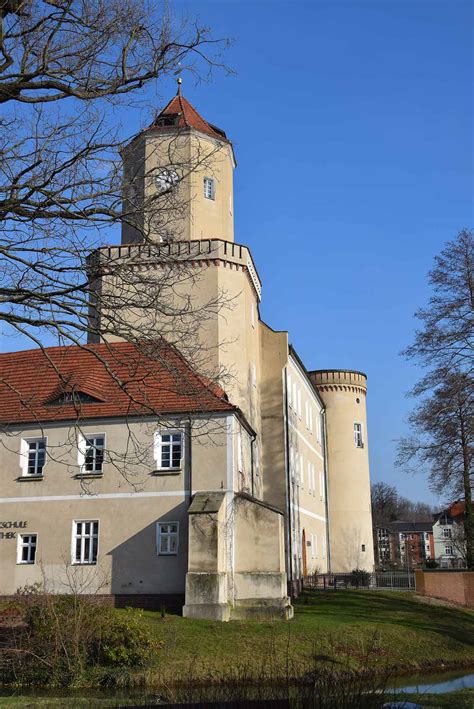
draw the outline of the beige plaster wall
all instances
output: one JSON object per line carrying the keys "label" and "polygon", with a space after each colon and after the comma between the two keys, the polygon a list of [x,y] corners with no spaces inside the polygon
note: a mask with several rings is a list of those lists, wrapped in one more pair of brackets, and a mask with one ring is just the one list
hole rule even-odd
{"label": "beige plaster wall", "polygon": [[288,425],[289,466],[291,486],[292,542],[291,557],[293,578],[303,577],[305,564],[308,575],[317,571],[323,572],[327,571],[328,553],[326,517],[326,490],[322,414],[323,408],[311,383],[296,359],[290,353],[285,371],[288,392],[286,416]]}
{"label": "beige plaster wall", "polygon": [[[152,241],[186,240],[216,238],[233,241],[233,170],[235,166],[232,149],[229,144],[193,130],[183,130],[164,134],[158,130],[149,129],[135,138],[123,152],[124,178],[124,213],[128,215],[135,213],[138,229],[133,229],[133,218],[128,218],[122,229],[122,244],[135,243],[143,240],[144,235]],[[180,181],[177,188],[167,193],[159,193],[155,179],[161,168],[176,171]],[[204,196],[203,181],[206,176],[215,181],[215,199],[209,199]]]}
{"label": "beige plaster wall", "polygon": [[[331,571],[336,572],[346,572],[356,568],[362,568],[372,572],[374,565],[371,506],[370,495],[370,479],[366,408],[366,377],[361,372],[339,371],[318,371],[310,373],[325,404],[327,421],[328,461],[328,477],[329,527],[331,543]],[[355,447],[354,426],[355,422],[363,424],[364,448]],[[365,544],[365,552],[361,549]]]}
{"label": "beige plaster wall", "polygon": [[263,499],[286,513],[286,475],[285,428],[284,413],[285,407],[284,398],[283,375],[288,356],[288,333],[275,331],[259,320],[260,352],[260,370],[261,374],[260,383],[261,410],[262,454],[263,482]]}
{"label": "beige plaster wall", "polygon": [[[78,475],[77,429],[67,424],[51,424],[43,427],[25,426],[2,438],[0,449],[0,522],[27,523],[23,528],[8,526],[0,529],[15,536],[0,538],[0,593],[13,593],[20,586],[42,580],[42,574],[55,590],[66,590],[72,579],[89,593],[183,593],[187,563],[188,528],[187,511],[191,490],[232,488],[237,475],[233,445],[234,416],[219,417],[197,420],[189,430],[187,422],[174,419],[158,422],[112,420],[91,422],[81,426],[81,434],[101,433],[106,435],[106,458],[102,477],[82,480]],[[153,433],[159,428],[187,429],[183,467],[178,472],[156,475],[152,472],[156,467],[153,457]],[[72,522],[81,519],[99,520],[99,546],[98,563],[94,566],[71,566]],[[42,481],[21,478],[20,439],[46,436],[49,454]],[[156,544],[156,523],[176,520],[180,524],[178,556],[158,556]],[[38,534],[37,562],[33,565],[17,565],[17,536],[19,532]]]}

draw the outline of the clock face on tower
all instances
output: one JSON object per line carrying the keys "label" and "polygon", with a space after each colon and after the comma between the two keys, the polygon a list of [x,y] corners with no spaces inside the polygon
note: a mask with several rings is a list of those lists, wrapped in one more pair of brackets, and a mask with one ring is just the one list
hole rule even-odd
{"label": "clock face on tower", "polygon": [[162,193],[166,192],[170,190],[179,182],[179,178],[177,173],[174,169],[170,168],[160,168],[156,173],[154,177],[155,184],[159,192]]}

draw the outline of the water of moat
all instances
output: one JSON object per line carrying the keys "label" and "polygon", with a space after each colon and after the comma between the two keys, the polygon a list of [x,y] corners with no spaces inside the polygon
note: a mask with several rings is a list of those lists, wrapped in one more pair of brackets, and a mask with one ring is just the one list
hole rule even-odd
{"label": "water of moat", "polygon": [[[169,701],[156,692],[143,690],[113,690],[109,689],[99,690],[39,690],[28,693],[20,689],[13,691],[0,688],[0,705],[5,698],[11,697],[16,703],[11,706],[26,707],[35,707],[35,701],[41,700],[41,709],[64,707],[71,709],[92,709],[96,707],[147,706],[156,706],[167,707]],[[427,694],[446,694],[461,690],[474,688],[474,672],[471,670],[458,672],[453,671],[434,674],[424,674],[402,677],[390,681],[385,701],[390,701],[390,696],[394,693],[401,693],[422,695]],[[210,706],[226,707],[226,702],[215,703],[210,701],[206,703],[202,690],[199,691],[199,707]],[[233,702],[229,696],[229,706],[236,707],[252,706],[253,702]],[[279,707],[284,705],[279,701],[265,701],[265,707]],[[193,691],[190,687],[188,700],[181,704],[192,708]],[[255,706],[264,704],[256,700]]]}

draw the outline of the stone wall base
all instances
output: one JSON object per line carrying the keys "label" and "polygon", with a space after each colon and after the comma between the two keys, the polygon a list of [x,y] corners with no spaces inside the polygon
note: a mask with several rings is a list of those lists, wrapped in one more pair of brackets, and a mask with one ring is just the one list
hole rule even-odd
{"label": "stone wall base", "polygon": [[229,621],[231,618],[231,610],[228,604],[219,603],[211,604],[199,603],[201,604],[187,604],[183,606],[183,617],[190,618],[211,620],[220,621]]}
{"label": "stone wall base", "polygon": [[231,609],[230,614],[231,619],[246,620],[271,620],[275,619],[290,620],[294,615],[294,610],[289,597],[281,599],[259,599],[237,600]]}

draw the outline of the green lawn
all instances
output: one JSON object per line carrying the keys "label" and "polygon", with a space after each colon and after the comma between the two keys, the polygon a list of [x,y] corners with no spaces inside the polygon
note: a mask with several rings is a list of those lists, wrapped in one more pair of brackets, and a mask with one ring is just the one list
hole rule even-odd
{"label": "green lawn", "polygon": [[379,667],[402,673],[431,668],[441,671],[445,667],[474,665],[474,612],[461,609],[429,605],[418,600],[414,594],[398,592],[333,591],[329,592],[307,592],[295,602],[295,618],[289,622],[232,621],[228,623],[192,620],[172,615],[162,619],[159,613],[147,612],[143,618],[163,645],[158,652],[155,670],[160,674],[172,665],[175,676],[183,678],[191,672],[195,677],[208,674],[221,676],[236,667],[245,674],[260,677],[264,673],[277,676],[291,669],[291,675],[300,676],[315,666],[315,656],[321,658],[318,662],[329,662],[334,669]]}

